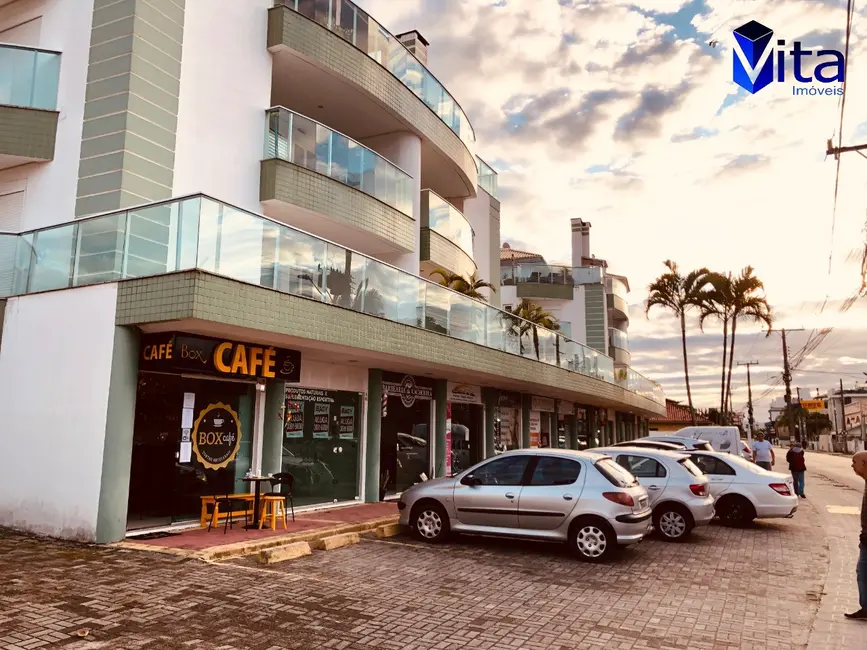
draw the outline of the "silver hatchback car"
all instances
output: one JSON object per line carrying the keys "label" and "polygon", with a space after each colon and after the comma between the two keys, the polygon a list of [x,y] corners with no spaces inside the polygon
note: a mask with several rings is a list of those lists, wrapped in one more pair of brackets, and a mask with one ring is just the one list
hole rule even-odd
{"label": "silver hatchback car", "polygon": [[510,451],[488,459],[452,477],[431,480],[414,485],[402,493],[399,503],[400,523],[410,527],[415,536],[429,542],[441,542],[451,532],[531,538],[541,540],[567,542],[581,559],[592,562],[603,562],[619,547],[638,543],[649,533],[652,514],[648,494],[635,477],[609,457],[585,452],[553,449],[529,449]]}

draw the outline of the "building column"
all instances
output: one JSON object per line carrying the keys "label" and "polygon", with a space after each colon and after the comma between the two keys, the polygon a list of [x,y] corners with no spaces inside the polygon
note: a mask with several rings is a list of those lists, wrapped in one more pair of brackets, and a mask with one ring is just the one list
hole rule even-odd
{"label": "building column", "polygon": [[574,414],[565,415],[564,421],[567,432],[568,448],[574,450],[578,450],[579,448],[578,442],[577,421],[577,416]]}
{"label": "building column", "polygon": [[482,388],[482,392],[484,409],[484,458],[489,458],[495,456],[495,448],[494,444],[495,440],[494,435],[496,423],[496,417],[498,402],[498,391],[491,388]]}
{"label": "building column", "polygon": [[530,412],[532,405],[532,396],[525,394],[521,394],[522,408],[522,443],[521,448],[526,449],[530,447]]}
{"label": "building column", "polygon": [[369,369],[368,376],[368,395],[365,444],[365,473],[364,502],[373,503],[380,501],[380,451],[382,412],[382,397],[383,393],[381,369]]}
{"label": "building column", "polygon": [[434,434],[435,438],[434,449],[435,453],[434,472],[433,478],[440,478],[446,476],[446,435],[447,413],[447,400],[448,394],[447,385],[447,381],[443,379],[435,379],[434,384],[435,414],[435,429]]}
{"label": "building column", "polygon": [[286,383],[281,381],[271,381],[266,385],[265,400],[265,411],[263,431],[262,460],[262,473],[268,475],[282,471],[282,449],[285,420],[285,391]]}

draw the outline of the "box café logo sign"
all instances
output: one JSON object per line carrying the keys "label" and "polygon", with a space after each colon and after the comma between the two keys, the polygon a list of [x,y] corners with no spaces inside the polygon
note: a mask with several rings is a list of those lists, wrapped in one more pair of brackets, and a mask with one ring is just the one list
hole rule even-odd
{"label": "box caf\u00e9 logo sign", "polygon": [[210,405],[200,413],[194,425],[193,436],[193,451],[200,462],[205,468],[217,470],[228,466],[235,458],[239,450],[242,434],[238,414],[229,406],[222,403],[215,403]]}

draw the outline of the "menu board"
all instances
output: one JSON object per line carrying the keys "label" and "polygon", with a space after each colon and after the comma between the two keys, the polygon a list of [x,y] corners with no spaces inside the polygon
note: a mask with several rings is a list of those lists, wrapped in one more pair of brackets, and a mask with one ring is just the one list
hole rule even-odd
{"label": "menu board", "polygon": [[355,437],[355,406],[340,406],[339,423],[339,438],[351,440]]}
{"label": "menu board", "polygon": [[303,402],[298,402],[288,401],[287,405],[285,421],[285,438],[303,438],[304,422],[304,406]]}
{"label": "menu board", "polygon": [[313,439],[327,439],[329,435],[330,404],[324,403],[315,403],[314,408]]}

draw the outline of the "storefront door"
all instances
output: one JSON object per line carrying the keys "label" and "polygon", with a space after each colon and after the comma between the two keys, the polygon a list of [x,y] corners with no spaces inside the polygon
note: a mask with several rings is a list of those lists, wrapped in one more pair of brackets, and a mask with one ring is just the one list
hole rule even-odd
{"label": "storefront door", "polygon": [[431,477],[432,455],[431,433],[433,412],[433,381],[392,373],[383,373],[383,393],[385,397],[384,413],[381,422],[380,455],[380,497],[399,493],[422,480],[422,475]]}
{"label": "storefront door", "polygon": [[446,444],[451,448],[450,469],[453,476],[481,461],[484,455],[484,433],[485,421],[481,387],[457,382],[448,382],[447,389],[448,406],[447,411],[447,430],[450,434]]}
{"label": "storefront door", "polygon": [[500,391],[495,421],[494,440],[495,453],[501,453],[508,450],[521,448],[522,438],[522,403],[520,393]]}

